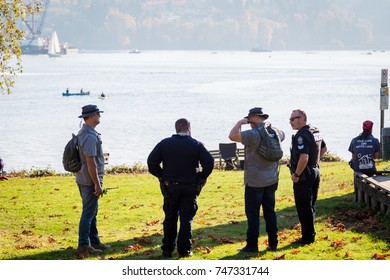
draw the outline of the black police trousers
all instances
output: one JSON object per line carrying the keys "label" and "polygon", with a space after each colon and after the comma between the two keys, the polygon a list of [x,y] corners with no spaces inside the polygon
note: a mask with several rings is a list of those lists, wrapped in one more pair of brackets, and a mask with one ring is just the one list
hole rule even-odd
{"label": "black police trousers", "polygon": [[318,192],[320,180],[320,176],[319,169],[315,167],[307,167],[304,172],[305,173],[304,180],[300,180],[298,183],[294,183],[294,196],[297,213],[301,224],[302,236],[302,240],[306,243],[310,243],[314,242],[316,233],[314,228],[315,214],[315,203],[317,199]]}
{"label": "black police trousers", "polygon": [[[166,189],[166,193],[164,196],[164,203],[163,208],[165,215],[163,226],[164,236],[162,242],[163,244],[161,248],[164,251],[174,252],[175,247],[176,236],[177,238],[177,250],[180,255],[185,255],[191,252],[192,246],[192,221],[197,211],[198,207],[196,197],[197,187],[193,184],[187,184],[173,183]],[[180,227],[177,233],[177,225],[180,217]]]}

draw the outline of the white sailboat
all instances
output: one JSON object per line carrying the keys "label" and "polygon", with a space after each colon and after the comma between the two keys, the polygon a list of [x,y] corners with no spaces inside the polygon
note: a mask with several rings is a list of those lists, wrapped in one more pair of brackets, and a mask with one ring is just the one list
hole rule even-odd
{"label": "white sailboat", "polygon": [[60,57],[61,55],[61,49],[58,37],[56,31],[53,31],[50,41],[49,46],[48,53],[49,57]]}

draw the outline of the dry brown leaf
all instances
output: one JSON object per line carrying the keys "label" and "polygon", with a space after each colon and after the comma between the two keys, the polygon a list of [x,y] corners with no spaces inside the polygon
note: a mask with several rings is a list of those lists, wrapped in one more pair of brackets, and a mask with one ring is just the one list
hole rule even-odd
{"label": "dry brown leaf", "polygon": [[51,236],[48,237],[48,242],[50,243],[54,243],[57,241]]}
{"label": "dry brown leaf", "polygon": [[126,251],[138,251],[143,249],[144,247],[142,245],[138,244],[133,244],[135,245],[131,245],[124,247],[125,252]]}
{"label": "dry brown leaf", "polygon": [[363,238],[361,237],[352,237],[352,240],[356,242],[357,241],[361,240]]}
{"label": "dry brown leaf", "polygon": [[377,260],[386,260],[387,257],[390,257],[390,254],[381,254],[375,253],[373,256],[374,259]]}
{"label": "dry brown leaf", "polygon": [[151,221],[144,223],[148,226],[152,226],[155,225],[160,221],[158,220],[153,220],[155,221]]}
{"label": "dry brown leaf", "polygon": [[136,241],[142,244],[152,244],[154,241],[154,239],[146,237],[137,237],[139,238],[134,238]]}
{"label": "dry brown leaf", "polygon": [[344,247],[345,243],[343,240],[335,238],[337,239],[333,240],[335,241],[331,243],[331,247],[332,247],[336,249],[340,249]]}

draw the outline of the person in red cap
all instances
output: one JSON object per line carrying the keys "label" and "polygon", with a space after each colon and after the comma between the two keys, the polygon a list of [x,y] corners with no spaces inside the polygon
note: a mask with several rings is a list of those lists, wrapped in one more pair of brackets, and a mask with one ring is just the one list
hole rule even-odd
{"label": "person in red cap", "polygon": [[377,159],[379,156],[380,147],[379,140],[372,135],[373,122],[369,120],[365,120],[362,125],[363,131],[360,135],[352,139],[348,150],[352,153],[352,158],[350,162],[351,168],[356,172],[360,172],[365,174],[369,176],[373,176],[376,172],[376,168],[374,159]]}

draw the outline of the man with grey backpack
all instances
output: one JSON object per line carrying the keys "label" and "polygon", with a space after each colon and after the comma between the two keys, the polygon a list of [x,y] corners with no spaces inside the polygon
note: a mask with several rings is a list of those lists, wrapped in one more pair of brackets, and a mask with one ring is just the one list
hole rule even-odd
{"label": "man with grey backpack", "polygon": [[[262,108],[256,107],[249,110],[248,115],[242,119],[238,121],[229,134],[229,139],[233,141],[242,143],[245,147],[244,183],[245,185],[245,211],[248,224],[247,231],[246,246],[240,250],[241,252],[258,253],[258,243],[260,220],[260,208],[262,205],[268,240],[268,245],[267,250],[274,251],[277,249],[278,241],[278,233],[277,220],[275,210],[275,193],[278,187],[279,165],[279,160],[283,154],[280,144],[284,139],[284,133],[271,125],[265,123],[269,116],[263,113]],[[240,126],[250,124],[251,129],[242,131]]]}
{"label": "man with grey backpack", "polygon": [[100,114],[103,113],[96,105],[86,105],[82,107],[82,114],[78,117],[83,119],[84,123],[77,136],[78,140],[78,146],[81,163],[81,168],[76,175],[76,182],[79,188],[83,207],[79,225],[79,236],[77,254],[78,258],[83,258],[88,257],[92,254],[99,254],[104,250],[111,248],[111,246],[101,243],[97,228],[98,199],[104,194],[102,189],[104,170],[104,159],[102,147],[102,141],[100,135],[95,129],[100,122]]}

